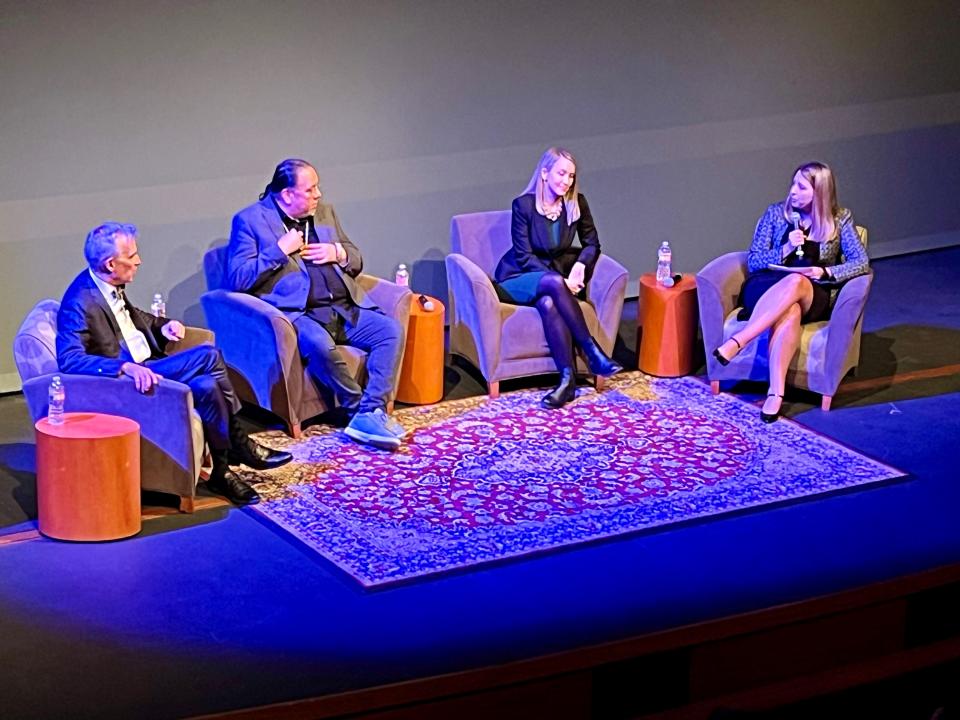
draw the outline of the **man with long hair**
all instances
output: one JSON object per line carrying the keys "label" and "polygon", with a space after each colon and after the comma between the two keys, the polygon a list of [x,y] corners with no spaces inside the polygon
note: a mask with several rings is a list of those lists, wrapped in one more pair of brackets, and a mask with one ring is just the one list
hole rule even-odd
{"label": "man with long hair", "polygon": [[[299,349],[309,374],[317,384],[330,388],[351,419],[344,432],[353,440],[385,449],[397,449],[405,430],[385,413],[400,363],[402,330],[397,322],[379,311],[354,280],[364,267],[361,253],[346,235],[332,206],[321,202],[318,173],[308,161],[289,158],[280,163],[258,201],[237,213],[233,219],[227,259],[228,282],[234,290],[252,293],[283,311],[296,328]],[[352,376],[336,344],[351,345],[367,352],[367,386],[362,389]]]}

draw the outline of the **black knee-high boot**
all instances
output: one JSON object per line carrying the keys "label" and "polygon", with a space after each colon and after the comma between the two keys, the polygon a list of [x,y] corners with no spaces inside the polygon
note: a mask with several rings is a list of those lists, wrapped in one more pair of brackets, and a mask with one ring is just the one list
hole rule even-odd
{"label": "black knee-high boot", "polygon": [[622,366],[607,356],[599,346],[595,340],[591,337],[589,341],[580,347],[590,369],[592,374],[602,377],[609,377],[623,370]]}
{"label": "black knee-high boot", "polygon": [[536,306],[541,316],[545,335],[552,357],[560,374],[560,381],[557,387],[541,399],[542,405],[552,408],[559,408],[575,398],[576,384],[572,339],[567,326],[557,311],[551,298],[546,295],[538,299]]}
{"label": "black knee-high boot", "polygon": [[542,398],[541,404],[546,407],[557,409],[576,398],[576,376],[573,368],[564,368],[560,374],[560,382],[554,389]]}
{"label": "black knee-high boot", "polygon": [[604,353],[590,333],[578,301],[566,286],[563,277],[557,273],[547,273],[542,277],[538,287],[538,293],[552,301],[557,313],[562,319],[572,339],[583,354],[591,373],[603,377],[607,377],[620,372],[623,368]]}

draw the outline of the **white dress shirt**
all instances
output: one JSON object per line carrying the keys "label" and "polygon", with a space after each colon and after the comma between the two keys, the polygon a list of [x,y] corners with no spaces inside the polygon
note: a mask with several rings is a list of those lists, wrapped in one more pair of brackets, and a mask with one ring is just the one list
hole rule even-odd
{"label": "white dress shirt", "polygon": [[119,326],[128,351],[134,362],[140,364],[151,356],[152,352],[146,337],[134,324],[130,313],[116,287],[107,283],[90,270],[91,277],[103,295]]}

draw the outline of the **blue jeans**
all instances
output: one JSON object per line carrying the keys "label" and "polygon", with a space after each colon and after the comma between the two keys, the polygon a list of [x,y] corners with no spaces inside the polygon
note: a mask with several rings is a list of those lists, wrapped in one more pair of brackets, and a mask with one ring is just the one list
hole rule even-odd
{"label": "blue jeans", "polygon": [[[396,380],[402,353],[401,341],[402,333],[399,323],[394,319],[374,310],[358,308],[356,326],[344,321],[338,324],[333,335],[319,322],[307,315],[300,316],[293,322],[298,334],[299,351],[314,382],[331,389],[341,407],[362,412],[385,409]],[[359,348],[367,353],[366,367],[368,376],[366,388],[362,389],[350,374],[345,361],[336,347],[337,343]]]}

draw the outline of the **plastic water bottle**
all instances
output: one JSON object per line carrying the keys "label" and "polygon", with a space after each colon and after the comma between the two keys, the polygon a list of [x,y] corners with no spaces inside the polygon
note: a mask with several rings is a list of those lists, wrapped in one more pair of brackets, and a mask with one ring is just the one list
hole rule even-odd
{"label": "plastic water bottle", "polygon": [[669,286],[673,284],[672,279],[672,252],[667,240],[663,241],[658,250],[658,260],[656,274],[656,280],[659,284]]}
{"label": "plastic water bottle", "polygon": [[396,285],[404,287],[409,286],[409,273],[406,265],[402,263],[398,267],[395,278]]}
{"label": "plastic water bottle", "polygon": [[151,312],[156,317],[166,317],[166,307],[164,299],[161,293],[157,293],[153,296],[153,300],[151,306]]}
{"label": "plastic water bottle", "polygon": [[52,425],[60,425],[64,423],[65,389],[59,375],[52,377],[48,392],[48,422]]}

